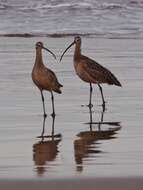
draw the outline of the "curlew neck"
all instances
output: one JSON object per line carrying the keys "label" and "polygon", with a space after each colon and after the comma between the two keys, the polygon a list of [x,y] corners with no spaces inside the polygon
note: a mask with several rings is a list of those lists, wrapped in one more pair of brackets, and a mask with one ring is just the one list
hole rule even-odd
{"label": "curlew neck", "polygon": [[80,58],[81,54],[81,43],[76,43],[75,46],[74,56],[74,60],[76,60]]}
{"label": "curlew neck", "polygon": [[41,48],[37,48],[36,51],[36,55],[35,66],[40,66],[38,67],[43,66],[42,52],[42,49]]}

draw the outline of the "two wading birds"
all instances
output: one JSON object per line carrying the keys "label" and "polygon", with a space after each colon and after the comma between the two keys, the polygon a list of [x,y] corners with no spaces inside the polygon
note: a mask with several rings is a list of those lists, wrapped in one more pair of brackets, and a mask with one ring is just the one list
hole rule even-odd
{"label": "two wading birds", "polygon": [[[99,64],[95,61],[81,54],[81,40],[80,36],[76,36],[73,41],[66,49],[61,56],[60,61],[61,61],[63,57],[66,52],[71,46],[75,45],[74,58],[73,57],[74,62],[74,66],[76,73],[79,77],[79,78],[85,82],[89,83],[90,87],[90,93],[89,102],[88,106],[90,107],[94,106],[92,104],[92,84],[97,84],[99,88],[101,94],[102,100],[102,105],[104,110],[105,108],[105,101],[101,84],[104,83],[111,85],[121,86],[121,84],[115,76],[107,69]],[[44,47],[42,42],[37,42],[36,45],[36,58],[34,66],[32,72],[32,77],[33,81],[35,84],[39,89],[40,90],[42,99],[43,105],[44,116],[46,117],[46,114],[44,101],[43,90],[46,90],[51,92],[52,105],[53,111],[52,116],[55,116],[54,100],[53,91],[59,93],[61,93],[60,87],[62,87],[62,86],[58,81],[56,76],[54,72],[44,66],[42,56],[42,49],[44,49],[51,53],[55,59],[57,59],[56,58],[55,54],[48,49]]]}

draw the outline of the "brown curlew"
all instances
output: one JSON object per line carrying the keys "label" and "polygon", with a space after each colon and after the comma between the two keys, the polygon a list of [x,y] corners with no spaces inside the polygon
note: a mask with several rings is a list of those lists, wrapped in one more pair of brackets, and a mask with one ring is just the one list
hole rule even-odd
{"label": "brown curlew", "polygon": [[62,87],[63,86],[59,83],[57,78],[54,72],[51,70],[45,67],[44,63],[43,65],[42,53],[42,49],[44,49],[46,50],[53,55],[53,56],[56,60],[56,58],[55,54],[54,54],[48,49],[44,47],[42,42],[37,42],[36,45],[36,57],[34,66],[32,72],[32,79],[35,84],[39,89],[41,93],[41,96],[43,105],[44,117],[48,116],[46,115],[44,99],[43,90],[46,90],[50,92],[51,93],[52,105],[53,111],[52,116],[55,116],[54,100],[53,91],[58,93],[60,94],[61,92],[60,87]]}
{"label": "brown curlew", "polygon": [[80,36],[76,36],[74,39],[74,40],[66,49],[61,56],[60,61],[61,61],[64,55],[69,48],[75,44],[74,59],[74,66],[76,73],[79,77],[81,79],[86,82],[90,84],[90,92],[89,105],[87,106],[92,106],[91,102],[92,96],[92,83],[97,84],[100,90],[101,95],[103,104],[102,105],[105,110],[105,102],[101,85],[102,83],[106,83],[110,85],[122,86],[121,85],[121,84],[115,76],[107,69],[99,64],[95,61],[81,54],[81,40]]}

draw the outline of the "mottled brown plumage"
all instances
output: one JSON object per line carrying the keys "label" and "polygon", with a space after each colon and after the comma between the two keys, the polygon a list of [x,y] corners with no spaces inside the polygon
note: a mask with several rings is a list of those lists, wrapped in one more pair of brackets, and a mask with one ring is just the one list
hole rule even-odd
{"label": "mottled brown plumage", "polygon": [[53,111],[52,115],[54,116],[55,115],[54,104],[54,100],[53,91],[59,93],[61,93],[60,87],[62,87],[63,86],[59,83],[57,78],[54,72],[51,70],[45,67],[44,63],[43,65],[42,53],[42,49],[44,49],[48,51],[56,58],[56,56],[48,49],[44,47],[42,42],[37,42],[36,45],[36,58],[34,66],[32,72],[32,79],[35,84],[39,89],[40,90],[43,104],[44,116],[46,116],[44,101],[43,90],[46,90],[51,92],[52,101]]}
{"label": "mottled brown plumage", "polygon": [[97,84],[100,90],[102,98],[103,103],[103,107],[105,107],[105,102],[101,85],[99,84],[104,83],[111,85],[115,84],[113,85],[121,86],[121,84],[118,80],[114,75],[113,73],[112,73],[107,69],[99,64],[95,61],[81,54],[81,38],[78,36],[77,35],[74,39],[74,41],[63,53],[60,59],[61,62],[62,58],[67,50],[73,45],[75,44],[74,61],[74,67],[77,75],[84,81],[90,83],[90,95],[89,106],[92,106],[91,102],[92,92],[92,83]]}
{"label": "mottled brown plumage", "polygon": [[117,79],[110,71],[93,60],[83,55],[81,55],[79,61],[78,59],[74,59],[74,64],[76,72],[79,77],[86,82],[92,83],[96,83],[98,84],[102,83],[106,83],[110,85],[114,85],[121,86],[120,82]]}

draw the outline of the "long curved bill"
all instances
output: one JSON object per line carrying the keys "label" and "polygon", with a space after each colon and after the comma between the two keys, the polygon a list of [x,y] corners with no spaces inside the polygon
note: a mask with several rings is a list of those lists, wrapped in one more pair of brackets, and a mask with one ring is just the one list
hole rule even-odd
{"label": "long curved bill", "polygon": [[60,58],[60,63],[64,55],[69,48],[75,44],[75,42],[72,42],[66,49],[63,53]]}
{"label": "long curved bill", "polygon": [[44,49],[53,55],[53,56],[56,60],[56,55],[51,51],[48,49],[44,47],[42,48]]}

